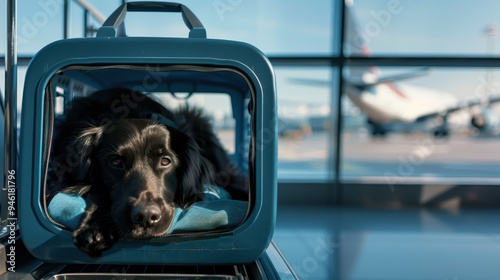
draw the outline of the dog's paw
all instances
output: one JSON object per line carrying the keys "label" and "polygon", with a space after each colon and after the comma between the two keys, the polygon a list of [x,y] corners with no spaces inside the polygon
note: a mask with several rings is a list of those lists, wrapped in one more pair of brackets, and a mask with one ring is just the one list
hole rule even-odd
{"label": "dog's paw", "polygon": [[93,258],[97,258],[101,256],[102,252],[110,248],[114,244],[115,240],[114,234],[100,226],[96,225],[86,225],[74,231],[73,235],[73,239],[75,246],[88,255]]}

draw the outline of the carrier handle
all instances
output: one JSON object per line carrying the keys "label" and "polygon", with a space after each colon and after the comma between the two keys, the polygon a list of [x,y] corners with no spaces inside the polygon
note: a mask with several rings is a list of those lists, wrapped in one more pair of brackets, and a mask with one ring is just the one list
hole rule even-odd
{"label": "carrier handle", "polygon": [[162,2],[143,1],[139,2],[129,2],[125,3],[118,8],[107,18],[102,27],[99,28],[95,37],[106,37],[125,36],[125,31],[123,22],[127,11],[152,12],[180,12],[186,26],[190,29],[189,38],[206,38],[206,30],[200,21],[189,8],[180,3]]}

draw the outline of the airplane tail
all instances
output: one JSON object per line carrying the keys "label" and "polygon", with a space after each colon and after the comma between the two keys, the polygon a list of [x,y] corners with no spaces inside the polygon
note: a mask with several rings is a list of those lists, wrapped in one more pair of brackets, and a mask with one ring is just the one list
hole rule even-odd
{"label": "airplane tail", "polygon": [[345,0],[345,29],[346,39],[344,43],[344,51],[346,55],[361,56],[371,56],[371,51],[368,45],[368,37],[364,34],[362,29],[358,25],[359,22],[353,11],[353,0]]}
{"label": "airplane tail", "polygon": [[[352,92],[357,92],[363,89],[384,83],[389,83],[408,79],[423,75],[428,72],[428,67],[418,68],[406,73],[398,74],[387,76],[383,76],[379,68],[372,66],[357,66],[355,67],[345,67],[343,71],[344,77],[344,81],[349,85],[355,88]],[[367,57],[371,56],[371,50],[369,46],[370,38],[369,34],[361,28],[353,10],[353,0],[345,0],[345,20],[344,29],[345,38],[343,48],[346,56],[360,56]],[[313,79],[301,78],[293,78],[294,82],[304,84],[319,86],[330,86],[329,81],[322,81]],[[395,91],[393,91],[398,95],[402,95]]]}
{"label": "airplane tail", "polygon": [[[345,28],[344,33],[346,37],[344,43],[344,53],[348,56],[364,56],[366,57],[371,56],[371,50],[368,44],[369,38],[363,31],[358,24],[358,21],[353,11],[353,0],[345,0]],[[363,66],[365,67],[349,67],[345,74],[346,79],[351,83],[357,85],[373,84],[377,82],[381,74],[377,67]]]}

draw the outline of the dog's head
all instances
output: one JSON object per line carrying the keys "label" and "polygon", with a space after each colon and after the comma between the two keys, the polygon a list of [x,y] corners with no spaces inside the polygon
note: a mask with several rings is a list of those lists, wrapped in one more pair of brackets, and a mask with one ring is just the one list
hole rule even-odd
{"label": "dog's head", "polygon": [[112,218],[122,236],[136,238],[145,238],[158,237],[165,234],[173,218],[175,207],[184,207],[203,198],[202,184],[209,176],[211,167],[209,162],[201,156],[200,149],[194,140],[177,130],[149,119],[117,119],[109,121],[106,125],[88,128],[82,131],[72,144],[79,153],[81,161],[77,174],[78,180],[91,182],[91,188],[107,196],[111,202],[111,212]]}

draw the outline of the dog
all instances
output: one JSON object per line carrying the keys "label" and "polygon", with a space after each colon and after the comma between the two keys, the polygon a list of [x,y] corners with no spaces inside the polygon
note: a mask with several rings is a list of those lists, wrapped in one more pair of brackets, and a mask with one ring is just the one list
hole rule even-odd
{"label": "dog", "polygon": [[183,107],[174,112],[142,93],[124,88],[117,88],[98,91],[87,97],[75,99],[61,121],[55,127],[50,160],[49,179],[47,201],[59,192],[84,196],[87,206],[78,226],[72,233],[75,246],[91,257],[98,257],[120,239],[147,239],[164,236],[173,218],[175,207],[185,208],[203,199],[203,184],[213,184],[226,188],[235,199],[248,200],[248,184],[246,176],[232,162],[216,135],[208,118],[200,108]]}

